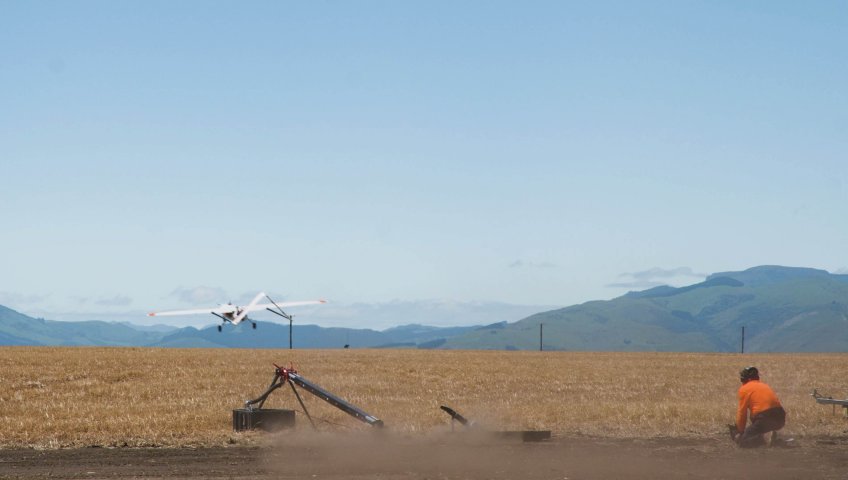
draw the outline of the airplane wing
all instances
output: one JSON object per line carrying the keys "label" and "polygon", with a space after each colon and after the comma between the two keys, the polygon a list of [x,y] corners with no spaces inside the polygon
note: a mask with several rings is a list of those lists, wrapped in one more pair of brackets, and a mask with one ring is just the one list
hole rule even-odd
{"label": "airplane wing", "polygon": [[235,306],[229,305],[221,305],[221,306],[203,309],[181,310],[176,311],[154,312],[148,313],[148,316],[174,316],[183,315],[206,314],[210,314],[215,313],[220,314],[231,313],[235,310]]}
{"label": "airplane wing", "polygon": [[[224,315],[239,312],[231,322],[235,325],[241,322],[246,317],[249,312],[253,312],[275,307],[274,303],[258,303],[261,298],[267,295],[262,291],[254,298],[248,306],[240,309],[236,306],[228,304],[210,308],[172,311],[158,312],[151,312],[147,316],[173,316],[184,315],[207,314],[215,314]],[[322,304],[327,303],[326,300],[320,299],[318,300],[284,302],[276,303],[280,308]]]}
{"label": "airplane wing", "polygon": [[[324,304],[328,301],[321,299],[318,300],[303,301],[285,302],[279,302],[275,304],[281,308],[307,305]],[[246,308],[247,311],[257,311],[275,307],[273,303],[266,303],[264,304],[257,304]]]}

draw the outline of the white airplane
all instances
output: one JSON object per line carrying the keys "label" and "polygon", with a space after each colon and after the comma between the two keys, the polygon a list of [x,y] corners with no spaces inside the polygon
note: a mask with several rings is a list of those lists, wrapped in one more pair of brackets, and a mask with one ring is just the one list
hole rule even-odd
{"label": "white airplane", "polygon": [[[250,321],[254,330],[257,324],[248,318],[248,313],[263,310],[267,310],[291,320],[291,316],[284,313],[281,307],[290,307],[306,305],[322,304],[326,303],[326,300],[315,300],[277,303],[270,299],[264,292],[260,292],[247,306],[243,307],[231,304],[222,304],[217,307],[203,309],[181,310],[176,311],[156,312],[149,313],[148,316],[173,316],[182,315],[205,314],[210,313],[220,318],[224,323],[228,322],[237,325],[245,320]],[[267,298],[272,303],[258,303],[263,297]],[[218,325],[218,332],[222,331],[222,325]],[[281,313],[271,309],[271,307],[276,307]]]}

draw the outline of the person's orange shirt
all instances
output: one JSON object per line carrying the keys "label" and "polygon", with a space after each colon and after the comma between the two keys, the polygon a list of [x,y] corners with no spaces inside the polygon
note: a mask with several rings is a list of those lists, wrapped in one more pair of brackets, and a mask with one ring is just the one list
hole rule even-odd
{"label": "person's orange shirt", "polygon": [[739,404],[736,417],[736,423],[737,429],[740,433],[744,431],[747,423],[747,413],[750,408],[752,417],[757,414],[770,409],[781,406],[780,402],[772,389],[767,385],[757,380],[750,380],[739,388],[738,394]]}

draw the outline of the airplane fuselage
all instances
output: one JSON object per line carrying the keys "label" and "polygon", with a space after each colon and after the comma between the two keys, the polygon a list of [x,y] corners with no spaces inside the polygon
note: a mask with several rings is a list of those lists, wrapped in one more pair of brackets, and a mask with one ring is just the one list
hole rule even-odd
{"label": "airplane fuselage", "polygon": [[[220,315],[223,318],[228,321],[233,321],[243,313],[246,309],[237,306],[234,310],[221,312]],[[224,307],[232,305],[221,305]]]}

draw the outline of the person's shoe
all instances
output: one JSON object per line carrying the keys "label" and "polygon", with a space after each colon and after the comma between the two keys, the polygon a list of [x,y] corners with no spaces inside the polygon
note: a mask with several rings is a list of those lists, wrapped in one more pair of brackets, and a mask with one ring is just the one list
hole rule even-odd
{"label": "person's shoe", "polygon": [[794,446],[794,438],[787,438],[779,437],[774,431],[769,442],[769,447],[788,448]]}

